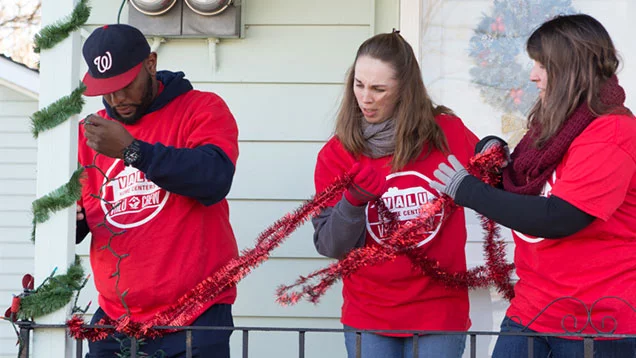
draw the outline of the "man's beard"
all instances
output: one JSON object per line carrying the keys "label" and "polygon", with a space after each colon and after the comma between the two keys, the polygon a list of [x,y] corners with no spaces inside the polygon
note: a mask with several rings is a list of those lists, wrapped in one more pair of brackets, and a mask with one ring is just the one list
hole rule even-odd
{"label": "man's beard", "polygon": [[113,118],[126,125],[131,125],[137,123],[146,113],[146,112],[151,105],[153,101],[153,84],[152,79],[149,74],[148,77],[147,84],[140,104],[132,104],[128,106],[136,107],[135,111],[133,115],[129,117],[123,117],[117,112],[116,108],[112,107],[112,112]]}

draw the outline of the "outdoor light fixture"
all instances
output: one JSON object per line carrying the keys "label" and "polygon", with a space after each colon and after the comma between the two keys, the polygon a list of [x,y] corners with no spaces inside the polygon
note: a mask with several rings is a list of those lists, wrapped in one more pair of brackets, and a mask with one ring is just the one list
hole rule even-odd
{"label": "outdoor light fixture", "polygon": [[228,8],[232,2],[232,0],[185,0],[185,2],[190,9],[196,13],[200,15],[207,16],[211,16],[219,14]]}
{"label": "outdoor light fixture", "polygon": [[165,13],[171,9],[177,2],[177,0],[130,0],[130,2],[136,10],[140,12],[145,15],[152,16],[156,16],[161,15]]}

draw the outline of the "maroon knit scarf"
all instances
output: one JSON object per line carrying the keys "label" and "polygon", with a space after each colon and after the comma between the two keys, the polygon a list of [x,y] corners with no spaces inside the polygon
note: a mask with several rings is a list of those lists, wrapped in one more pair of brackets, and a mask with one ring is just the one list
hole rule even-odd
{"label": "maroon knit scarf", "polygon": [[[527,195],[538,195],[566,153],[574,139],[583,132],[586,128],[596,117],[589,109],[586,102],[583,102],[564,123],[557,133],[546,142],[540,150],[534,146],[535,139],[540,135],[540,128],[534,126],[529,130],[516,147],[511,156],[512,160],[512,165],[507,166],[503,174],[503,182],[505,190],[510,192]],[[605,105],[617,107],[614,112],[630,113],[623,105],[625,98],[625,92],[618,82],[617,76],[613,76],[600,88],[600,98]]]}

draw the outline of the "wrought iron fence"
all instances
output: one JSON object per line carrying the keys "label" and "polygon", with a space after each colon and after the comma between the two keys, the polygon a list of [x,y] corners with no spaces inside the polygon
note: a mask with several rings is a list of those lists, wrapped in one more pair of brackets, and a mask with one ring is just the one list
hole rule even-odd
{"label": "wrought iron fence", "polygon": [[[362,333],[395,333],[413,335],[413,358],[418,358],[418,337],[431,334],[458,335],[464,335],[468,337],[468,344],[467,349],[471,358],[477,358],[477,336],[525,336],[528,340],[528,358],[534,358],[534,340],[538,338],[553,337],[564,337],[582,339],[584,347],[584,358],[594,358],[594,343],[596,339],[611,338],[615,339],[636,338],[636,335],[630,335],[599,333],[594,334],[572,333],[555,333],[551,334],[531,332],[460,331],[414,331],[392,330],[359,330],[316,328],[290,328],[268,327],[223,327],[201,326],[167,327],[154,327],[161,330],[181,330],[186,332],[186,358],[193,358],[192,332],[198,330],[219,330],[240,332],[242,336],[242,358],[250,357],[249,353],[250,333],[255,332],[296,332],[298,336],[298,358],[305,358],[307,333],[327,333],[342,334],[348,331],[356,332],[356,357],[361,358]],[[66,329],[66,325],[39,324],[28,321],[20,321],[15,323],[19,326],[19,334],[24,346],[20,358],[29,358],[31,331],[39,329]],[[140,358],[136,340],[131,337],[130,358]],[[76,358],[84,358],[83,341],[76,339]],[[111,326],[85,325],[89,328],[114,328]]]}

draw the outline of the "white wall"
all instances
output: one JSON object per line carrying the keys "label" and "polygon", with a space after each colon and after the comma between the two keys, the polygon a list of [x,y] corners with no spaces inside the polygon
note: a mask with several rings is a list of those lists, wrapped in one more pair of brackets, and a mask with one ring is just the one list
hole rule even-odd
{"label": "white wall", "polygon": [[[36,183],[35,179],[36,165],[36,143],[31,134],[29,116],[39,108],[37,100],[4,86],[0,85],[0,308],[2,316],[11,303],[12,295],[22,291],[21,280],[24,273],[33,273],[34,267],[33,256],[34,248],[30,240],[31,230],[31,216],[30,211],[31,203],[35,198]],[[0,358],[14,358],[17,353],[15,332],[7,322],[0,322]]]}

